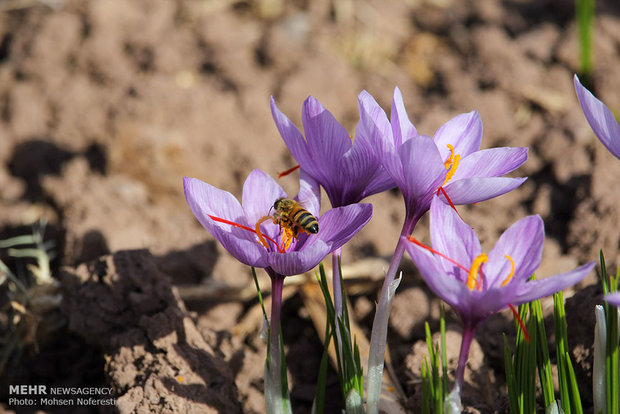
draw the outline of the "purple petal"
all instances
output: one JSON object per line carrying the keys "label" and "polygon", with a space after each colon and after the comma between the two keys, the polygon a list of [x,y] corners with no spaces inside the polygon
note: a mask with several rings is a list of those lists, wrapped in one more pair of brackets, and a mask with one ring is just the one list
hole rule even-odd
{"label": "purple petal", "polygon": [[309,237],[304,248],[310,246],[314,243],[314,239],[320,240],[331,246],[332,251],[342,246],[347,242],[366,225],[372,216],[372,204],[354,204],[332,209],[324,213],[319,219],[319,232],[316,238]]}
{"label": "purple petal", "polygon": [[261,170],[255,169],[248,176],[244,184],[242,194],[242,205],[250,227],[254,228],[254,226],[259,219],[265,216],[269,215],[275,201],[280,198],[287,198],[288,196],[279,184],[270,176]]}
{"label": "purple petal", "polygon": [[213,216],[244,225],[248,225],[242,207],[233,195],[194,178],[184,177],[184,191],[187,202],[195,216],[207,231],[222,244],[225,249],[238,260],[247,265],[264,268],[267,264],[266,250],[260,245],[254,233],[226,224],[213,221],[209,216]]}
{"label": "purple petal", "polygon": [[443,264],[439,261],[444,260],[437,256],[427,250],[407,241],[405,248],[409,254],[429,288],[440,298],[455,308],[462,309],[467,302],[468,298],[471,293],[464,283],[444,273]]}
{"label": "purple petal", "polygon": [[300,274],[310,270],[320,263],[331,250],[331,246],[318,239],[310,246],[305,247],[302,251],[289,251],[283,254],[275,252],[269,253],[269,265],[273,270],[282,275],[287,276]]}
{"label": "purple petal", "polygon": [[595,264],[593,261],[572,271],[561,274],[540,280],[535,280],[523,283],[518,289],[515,296],[511,302],[514,306],[547,296],[573,285],[579,282],[589,274]]}
{"label": "purple petal", "polygon": [[511,271],[511,262],[504,256],[509,255],[514,260],[515,270],[511,280],[527,280],[536,270],[541,262],[544,238],[544,224],[539,215],[526,217],[513,224],[503,233],[489,254],[489,260],[484,266],[485,273],[489,286],[498,287],[505,281]]}
{"label": "purple petal", "polygon": [[474,177],[498,177],[514,170],[523,164],[527,159],[528,148],[521,148],[506,147],[502,148],[496,148],[477,151],[464,158],[461,159],[452,180],[456,180]]}
{"label": "purple petal", "polygon": [[386,191],[396,187],[396,183],[383,167],[382,165],[379,165],[375,171],[372,177],[369,181],[364,194],[365,197],[368,196]]}
{"label": "purple petal", "polygon": [[214,216],[246,225],[245,212],[236,198],[228,192],[217,188],[196,178],[183,177],[183,181],[185,197],[190,208],[198,220],[206,227],[205,223],[211,226],[226,226],[227,230],[230,226],[222,224],[216,224],[207,216],[211,215]]}
{"label": "purple petal", "polygon": [[[340,174],[334,174],[334,179],[340,181],[340,186],[337,194],[330,194],[329,190],[326,188],[333,207],[341,206],[358,202],[370,195],[387,190],[395,186],[394,182],[382,166],[376,152],[375,148],[365,135],[357,135],[352,147],[344,156],[342,160],[342,166]],[[333,203],[335,199],[338,203]]]}
{"label": "purple petal", "polygon": [[396,147],[391,126],[385,113],[372,96],[365,90],[359,94],[358,99],[360,119],[356,131],[356,137],[359,135],[365,135],[370,143],[374,146],[376,151],[380,154],[389,153],[395,153]]}
{"label": "purple petal", "polygon": [[401,92],[397,86],[394,91],[391,113],[391,123],[393,132],[394,142],[397,147],[407,140],[418,135],[416,128],[414,126],[409,119],[404,104]]}
{"label": "purple petal", "polygon": [[[432,244],[433,248],[449,257],[466,268],[470,267],[474,260],[481,252],[481,248],[479,240],[473,229],[462,220],[454,210],[443,202],[438,197],[434,197],[431,204],[430,215],[431,224],[430,229]],[[443,258],[440,262],[445,273],[452,274],[461,281],[464,282],[468,276],[466,272]]]}
{"label": "purple petal", "polygon": [[380,165],[373,147],[365,136],[358,136],[350,150],[343,156],[340,172],[333,175],[333,178],[340,181],[340,194],[337,194],[335,198],[339,199],[338,204],[333,206],[340,206],[357,202],[361,200],[364,196],[364,192],[369,180],[379,169]]}
{"label": "purple petal", "polygon": [[351,139],[347,131],[319,101],[311,96],[306,99],[303,105],[302,112],[302,119],[309,150],[315,162],[320,164],[329,173],[330,169],[337,169],[341,158],[352,146]]}
{"label": "purple petal", "polygon": [[483,126],[479,115],[477,111],[458,115],[440,127],[435,133],[433,139],[439,150],[443,160],[447,159],[450,153],[447,145],[450,144],[454,147],[455,154],[459,154],[463,158],[474,152],[479,150],[483,132]]}
{"label": "purple petal", "polygon": [[[475,203],[487,200],[509,192],[521,185],[527,178],[490,177],[476,177],[457,180],[450,180],[444,188],[454,205],[462,205]],[[445,202],[445,197],[441,195],[440,196]]]}
{"label": "purple petal", "polygon": [[300,189],[295,199],[304,206],[303,207],[316,217],[318,217],[320,212],[320,189],[319,184],[302,169],[299,176],[300,182]]}
{"label": "purple petal", "polygon": [[513,297],[513,290],[502,288],[491,288],[489,289],[484,289],[480,292],[476,291],[472,292],[473,299],[472,300],[474,303],[471,310],[471,317],[478,320],[483,319],[495,313],[508,307]]}
{"label": "purple petal", "polygon": [[574,77],[574,83],[577,95],[585,116],[593,131],[606,148],[616,157],[620,160],[620,126],[611,112],[605,104],[595,97],[592,93],[582,86],[576,74]]}
{"label": "purple petal", "polygon": [[617,292],[606,295],[605,294],[604,300],[608,302],[610,304],[617,307],[620,307],[620,292]]}
{"label": "purple petal", "polygon": [[271,109],[273,118],[280,133],[286,145],[293,156],[302,168],[309,172],[313,176],[315,173],[317,168],[314,161],[307,148],[307,144],[304,138],[296,126],[291,122],[289,118],[280,111],[277,106],[273,97],[271,97]]}
{"label": "purple petal", "polygon": [[429,208],[432,197],[438,188],[445,181],[446,171],[438,150],[431,138],[424,136],[417,136],[405,142],[399,149],[398,152],[403,171],[404,179],[404,184],[399,183],[409,209],[410,208],[416,208],[419,210],[425,210]]}

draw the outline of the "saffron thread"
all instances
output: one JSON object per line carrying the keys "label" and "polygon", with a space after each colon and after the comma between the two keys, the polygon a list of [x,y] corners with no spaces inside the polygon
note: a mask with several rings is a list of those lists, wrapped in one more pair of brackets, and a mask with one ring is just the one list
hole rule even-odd
{"label": "saffron thread", "polygon": [[300,168],[300,165],[297,165],[293,167],[284,171],[278,173],[278,178],[281,178],[290,174],[296,170]]}

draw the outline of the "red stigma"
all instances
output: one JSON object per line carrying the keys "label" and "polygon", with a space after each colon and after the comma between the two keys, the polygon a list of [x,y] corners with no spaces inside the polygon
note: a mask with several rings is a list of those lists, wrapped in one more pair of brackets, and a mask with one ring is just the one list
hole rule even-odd
{"label": "red stigma", "polygon": [[290,174],[296,170],[300,168],[300,165],[297,165],[289,169],[278,173],[278,178],[281,178]]}
{"label": "red stigma", "polygon": [[509,307],[517,321],[524,335],[525,339],[528,344],[530,343],[530,337],[525,325],[514,306],[512,304],[508,304]]}
{"label": "red stigma", "polygon": [[436,194],[439,195],[440,193],[444,195],[450,206],[457,214],[461,220],[463,220],[464,221],[462,217],[460,215],[458,211],[443,187],[442,185],[441,187],[439,187]]}
{"label": "red stigma", "polygon": [[[257,234],[256,230],[255,230],[251,228],[228,220],[217,217],[216,216],[208,215],[212,220],[226,224],[243,229],[247,231],[249,231],[255,234]],[[263,235],[263,237],[273,243],[277,248],[279,253],[284,253],[284,250],[271,238],[269,236]]]}
{"label": "red stigma", "polygon": [[420,242],[412,236],[408,236],[408,240],[413,243],[431,252],[432,253],[437,255],[447,260],[466,272],[469,273],[469,269],[447,256],[440,252],[439,252],[428,246],[427,246]]}

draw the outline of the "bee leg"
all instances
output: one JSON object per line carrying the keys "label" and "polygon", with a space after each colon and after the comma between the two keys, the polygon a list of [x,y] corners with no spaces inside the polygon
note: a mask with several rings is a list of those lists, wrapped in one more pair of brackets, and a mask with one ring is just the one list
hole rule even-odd
{"label": "bee leg", "polygon": [[265,216],[260,219],[257,222],[255,226],[255,230],[261,244],[267,249],[269,249],[269,246],[261,231],[260,226],[262,223],[273,218],[270,216]]}

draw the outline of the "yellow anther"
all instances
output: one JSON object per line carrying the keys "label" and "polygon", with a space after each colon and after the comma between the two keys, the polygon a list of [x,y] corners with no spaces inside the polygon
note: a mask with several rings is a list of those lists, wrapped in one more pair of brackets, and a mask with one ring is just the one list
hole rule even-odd
{"label": "yellow anther", "polygon": [[294,233],[292,229],[288,228],[283,228],[282,235],[283,251],[286,252],[290,246],[295,237],[294,238]]}
{"label": "yellow anther", "polygon": [[447,144],[448,149],[450,150],[450,154],[448,158],[444,163],[445,168],[448,170],[450,169],[454,155],[454,149],[453,145],[449,144]]}
{"label": "yellow anther", "polygon": [[442,186],[447,184],[449,180],[453,177],[458,167],[460,160],[460,154],[454,154],[454,148],[451,144],[447,144],[450,151],[450,155],[444,163],[444,165],[448,171],[447,172],[446,177]]}
{"label": "yellow anther", "polygon": [[265,216],[263,217],[257,221],[255,228],[255,230],[261,244],[267,249],[269,249],[269,246],[261,231],[260,226],[262,223],[273,218],[270,216]]}
{"label": "yellow anther", "polygon": [[488,261],[488,257],[484,252],[475,258],[470,268],[469,273],[466,284],[469,289],[472,290],[477,287],[480,291],[482,288],[482,283],[478,281],[478,276],[479,270],[482,264]]}
{"label": "yellow anther", "polygon": [[501,287],[502,287],[509,283],[513,276],[515,271],[515,265],[514,261],[509,255],[505,255],[506,258],[510,261],[511,265],[511,270],[509,274],[503,282],[502,281]]}

